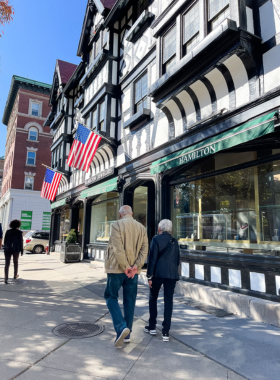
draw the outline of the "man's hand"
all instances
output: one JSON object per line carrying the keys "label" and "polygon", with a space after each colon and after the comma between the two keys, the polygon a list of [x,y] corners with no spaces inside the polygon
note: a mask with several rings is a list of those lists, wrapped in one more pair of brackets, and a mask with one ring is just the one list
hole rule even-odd
{"label": "man's hand", "polygon": [[152,280],[148,280],[149,287],[152,288]]}
{"label": "man's hand", "polygon": [[135,275],[138,271],[137,265],[136,267],[135,265],[131,267],[126,269],[125,272],[125,273],[128,277],[133,279]]}

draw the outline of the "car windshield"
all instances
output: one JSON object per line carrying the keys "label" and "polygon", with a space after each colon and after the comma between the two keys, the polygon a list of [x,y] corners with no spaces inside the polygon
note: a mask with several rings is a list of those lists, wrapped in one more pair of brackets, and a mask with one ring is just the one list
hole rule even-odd
{"label": "car windshield", "polygon": [[30,236],[34,231],[30,231],[26,233],[23,237],[26,238]]}

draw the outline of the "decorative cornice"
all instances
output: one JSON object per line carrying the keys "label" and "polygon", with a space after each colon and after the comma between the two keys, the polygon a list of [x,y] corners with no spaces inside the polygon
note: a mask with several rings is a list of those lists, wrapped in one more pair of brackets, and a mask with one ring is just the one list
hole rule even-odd
{"label": "decorative cornice", "polygon": [[28,114],[18,112],[17,115],[20,116],[31,118],[34,118],[38,120],[41,120],[45,121],[46,118],[42,117],[40,117]]}
{"label": "decorative cornice", "polygon": [[38,149],[39,148],[27,147],[28,152],[29,151],[34,151],[35,153]]}
{"label": "decorative cornice", "polygon": [[23,173],[27,176],[33,176],[33,177],[37,174],[35,173],[29,172],[25,172]]}

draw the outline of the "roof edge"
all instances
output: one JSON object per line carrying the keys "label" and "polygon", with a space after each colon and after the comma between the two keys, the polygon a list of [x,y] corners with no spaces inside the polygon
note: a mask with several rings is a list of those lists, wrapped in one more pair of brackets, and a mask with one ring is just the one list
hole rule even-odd
{"label": "roof edge", "polygon": [[[13,109],[14,104],[18,91],[21,87],[22,82],[23,83],[27,85],[36,86],[37,88],[41,88],[47,91],[47,95],[49,95],[52,87],[50,84],[45,83],[18,76],[14,75],[13,74],[10,87],[5,107],[2,120],[2,123],[7,126],[9,121],[10,116]],[[41,91],[33,91],[36,89],[30,89],[30,91],[39,92]]]}

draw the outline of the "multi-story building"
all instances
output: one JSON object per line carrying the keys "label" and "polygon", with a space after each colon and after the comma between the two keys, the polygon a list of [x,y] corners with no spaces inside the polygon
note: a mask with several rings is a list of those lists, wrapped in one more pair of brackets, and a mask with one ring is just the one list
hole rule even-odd
{"label": "multi-story building", "polygon": [[1,199],[1,195],[2,185],[3,179],[4,163],[5,157],[3,156],[1,157],[0,158],[0,197]]}
{"label": "multi-story building", "polygon": [[[278,0],[223,0],[131,1],[125,0],[99,1],[89,0],[78,48],[82,61],[63,90],[64,117],[71,117],[71,127],[58,133],[57,146],[63,142],[70,143],[78,120],[104,137],[87,174],[69,169],[63,159],[60,166],[67,172],[52,208],[52,250],[64,239],[68,228],[77,228],[84,254],[103,261],[112,222],[118,218],[118,209],[123,203],[133,206],[135,218],[145,225],[150,239],[157,233],[157,224],[163,218],[170,218],[173,223],[173,234],[179,241],[181,252],[181,279],[272,299],[276,299],[280,281],[280,181],[279,119],[278,114],[280,103],[280,6]],[[66,159],[71,146],[66,145],[63,151]],[[55,157],[54,168],[59,160]]]}
{"label": "multi-story building", "polygon": [[7,126],[6,149],[0,207],[0,219],[2,222],[3,231],[7,229],[12,219],[19,219],[22,223],[21,229],[25,231],[31,230],[46,230],[49,228],[45,222],[50,214],[50,202],[40,197],[40,195],[45,173],[45,168],[42,164],[50,166],[51,162],[51,153],[50,148],[52,141],[52,136],[50,128],[43,129],[43,124],[49,112],[49,107],[48,103],[51,87],[51,85],[25,78],[13,76],[2,120],[3,124]]}

